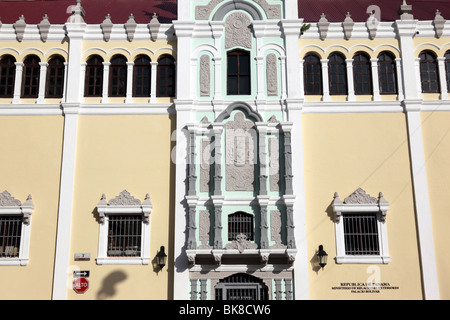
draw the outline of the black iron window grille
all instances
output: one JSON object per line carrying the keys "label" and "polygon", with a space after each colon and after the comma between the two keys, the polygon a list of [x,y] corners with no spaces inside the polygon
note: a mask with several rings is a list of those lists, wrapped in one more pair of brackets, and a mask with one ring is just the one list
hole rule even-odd
{"label": "black iron window grille", "polygon": [[20,244],[21,240],[22,224],[22,216],[0,216],[0,258],[15,258],[19,257]]}
{"label": "black iron window grille", "polygon": [[247,238],[247,240],[252,241],[254,240],[254,236],[253,215],[242,212],[239,212],[229,215],[228,220],[228,241],[234,241],[239,234],[244,234]]}
{"label": "black iron window grille", "polygon": [[269,298],[267,285],[264,284],[262,280],[248,274],[238,273],[224,279],[220,280],[219,284],[215,285],[215,300],[268,300]]}
{"label": "black iron window grille", "polygon": [[108,227],[108,236],[107,255],[117,257],[135,257],[141,255],[142,220],[142,215],[110,215]]}
{"label": "black iron window grille", "polygon": [[380,255],[379,241],[378,222],[376,214],[369,214],[353,213],[351,214],[344,214],[343,217],[345,252],[348,255]]}

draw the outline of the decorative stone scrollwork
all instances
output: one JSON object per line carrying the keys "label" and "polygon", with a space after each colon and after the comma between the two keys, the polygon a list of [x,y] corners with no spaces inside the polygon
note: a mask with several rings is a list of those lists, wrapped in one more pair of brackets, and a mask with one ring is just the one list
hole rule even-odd
{"label": "decorative stone scrollwork", "polygon": [[10,206],[20,206],[22,205],[20,200],[14,198],[9,192],[5,190],[3,193],[0,193],[0,205],[1,207]]}
{"label": "decorative stone scrollwork", "polygon": [[207,4],[208,5],[198,6],[196,8],[195,14],[196,20],[206,20],[209,18],[212,11],[217,5],[223,1],[224,0],[212,0]]}
{"label": "decorative stone scrollwork", "polygon": [[32,194],[28,195],[27,200],[22,204],[20,200],[16,199],[6,190],[0,194],[0,214],[23,214],[23,223],[29,226],[31,215],[34,210],[34,205],[32,201]]}
{"label": "decorative stone scrollwork", "polygon": [[[208,20],[210,17],[212,12],[220,3],[225,0],[212,0],[206,5],[196,6],[195,12],[195,16],[196,20]],[[254,0],[253,2],[257,3],[262,9],[265,12],[268,19],[281,19],[281,5],[277,4],[272,5],[267,2],[267,0]],[[242,2],[244,1],[238,0],[234,2]]]}
{"label": "decorative stone scrollwork", "polygon": [[210,77],[210,57],[206,54],[201,56],[200,61],[200,96],[210,96],[210,82],[211,84]]}
{"label": "decorative stone scrollwork", "polygon": [[389,207],[389,203],[384,198],[383,194],[380,191],[378,199],[367,194],[366,191],[361,188],[359,188],[348,197],[344,199],[344,202],[341,201],[337,192],[335,192],[333,201],[332,206],[335,213],[335,222],[339,223],[343,212],[380,212],[380,220],[385,223],[386,219],[386,214]]}
{"label": "decorative stone scrollwork", "polygon": [[247,249],[257,249],[258,245],[247,240],[247,236],[246,235],[241,233],[242,234],[237,235],[235,240],[234,240],[226,245],[226,249],[236,249],[241,253],[242,253]]}
{"label": "decorative stone scrollwork", "polygon": [[211,144],[210,139],[203,139],[201,140],[200,171],[200,192],[209,192],[210,190],[210,185],[211,163]]}
{"label": "decorative stone scrollwork", "polygon": [[234,47],[239,46],[251,49],[252,47],[252,34],[250,28],[251,22],[249,18],[245,13],[241,12],[235,12],[230,15],[226,20],[225,25],[225,48],[228,49]]}
{"label": "decorative stone scrollwork", "polygon": [[277,58],[275,54],[269,54],[266,59],[267,87],[267,95],[270,96],[276,96],[278,93],[278,79],[277,62]]}
{"label": "decorative stone scrollwork", "polygon": [[198,249],[210,249],[213,247],[209,245],[210,239],[210,233],[211,227],[210,222],[211,220],[210,215],[210,211],[208,210],[201,210],[199,220],[200,220],[199,225],[199,239],[201,244],[198,247]]}
{"label": "decorative stone scrollwork", "polygon": [[271,240],[275,242],[275,244],[269,248],[274,249],[282,249],[286,248],[286,246],[282,244],[282,235],[281,237],[282,229],[282,225],[281,212],[278,210],[273,210],[270,215],[271,223]]}
{"label": "decorative stone scrollwork", "polygon": [[280,167],[279,138],[280,137],[277,136],[269,138],[269,182],[271,191],[280,191]]}
{"label": "decorative stone scrollwork", "polygon": [[188,253],[187,256],[188,261],[188,265],[191,267],[195,265],[195,254],[192,254]]}
{"label": "decorative stone scrollwork", "polygon": [[109,201],[108,205],[115,206],[136,206],[141,205],[141,201],[133,197],[127,190],[123,190],[117,197]]}
{"label": "decorative stone scrollwork", "polygon": [[234,121],[227,122],[225,126],[226,130],[226,190],[231,191],[253,191],[254,185],[254,165],[256,133],[255,130],[250,130],[254,128],[254,122],[246,120],[244,115],[241,111],[235,114]]}
{"label": "decorative stone scrollwork", "polygon": [[361,188],[358,188],[357,190],[353,192],[350,196],[344,199],[344,203],[349,204],[373,204],[377,203],[377,199],[373,197],[366,193],[366,191]]}
{"label": "decorative stone scrollwork", "polygon": [[223,251],[221,250],[213,250],[213,254],[214,262],[216,265],[221,265],[221,261],[223,253]]}
{"label": "decorative stone scrollwork", "polygon": [[254,2],[258,4],[262,7],[266,14],[268,19],[281,19],[281,6],[279,5],[271,5],[266,1],[268,0],[254,0]]}
{"label": "decorative stone scrollwork", "polygon": [[97,205],[97,212],[99,213],[99,217],[100,223],[104,224],[106,214],[112,213],[129,214],[143,214],[143,219],[144,223],[148,224],[151,212],[153,207],[150,198],[149,194],[147,193],[143,203],[138,199],[134,198],[127,190],[123,190],[118,196],[108,202],[107,202],[105,193],[103,194],[100,201]]}
{"label": "decorative stone scrollwork", "polygon": [[265,266],[268,264],[270,253],[268,252],[263,252],[262,250],[260,251],[261,263],[264,267]]}

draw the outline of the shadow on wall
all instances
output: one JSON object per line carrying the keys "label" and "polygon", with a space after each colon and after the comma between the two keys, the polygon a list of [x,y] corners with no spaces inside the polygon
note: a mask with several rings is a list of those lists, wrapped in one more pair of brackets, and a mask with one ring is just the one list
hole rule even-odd
{"label": "shadow on wall", "polygon": [[103,281],[102,288],[98,291],[97,295],[97,299],[102,300],[106,299],[111,298],[116,295],[117,291],[117,288],[116,288],[119,283],[124,281],[127,277],[125,273],[121,271],[115,271],[108,275]]}

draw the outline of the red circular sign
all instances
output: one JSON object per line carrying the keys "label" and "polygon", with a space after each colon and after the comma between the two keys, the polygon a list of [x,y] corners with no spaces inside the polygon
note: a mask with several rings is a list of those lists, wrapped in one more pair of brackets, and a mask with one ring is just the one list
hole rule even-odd
{"label": "red circular sign", "polygon": [[83,277],[79,278],[78,278],[73,281],[73,288],[76,293],[81,294],[85,293],[88,289],[89,287],[89,283],[87,279]]}

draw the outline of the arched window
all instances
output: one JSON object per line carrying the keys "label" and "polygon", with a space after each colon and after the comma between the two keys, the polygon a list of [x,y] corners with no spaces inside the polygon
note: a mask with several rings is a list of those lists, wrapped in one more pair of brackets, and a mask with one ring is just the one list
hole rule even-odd
{"label": "arched window", "polygon": [[85,83],[85,97],[102,97],[103,77],[103,60],[99,55],[94,55],[89,58],[87,62],[86,68]]}
{"label": "arched window", "polygon": [[164,55],[158,60],[157,75],[158,82],[157,83],[157,97],[175,97],[175,61],[172,57],[168,55]]}
{"label": "arched window", "polygon": [[228,216],[228,241],[236,240],[236,237],[240,234],[244,234],[247,238],[247,240],[252,241],[254,240],[254,238],[253,215],[242,212],[237,212]]}
{"label": "arched window", "polygon": [[372,81],[371,66],[370,57],[364,53],[357,53],[353,58],[353,68],[354,86],[354,90],[356,95],[372,95]]}
{"label": "arched window", "polygon": [[397,74],[396,70],[395,57],[391,53],[387,52],[381,52],[378,57],[378,74],[379,80],[380,94],[397,94]]}
{"label": "arched window", "polygon": [[151,65],[150,63],[152,61],[146,56],[142,55],[137,57],[134,63],[133,82],[133,97],[150,97]]}
{"label": "arched window", "polygon": [[436,59],[436,55],[430,51],[424,51],[419,55],[420,63],[420,72],[422,88],[422,93],[440,93],[439,83],[438,64]]}
{"label": "arched window", "polygon": [[62,98],[63,94],[64,86],[64,78],[65,72],[64,59],[59,56],[51,58],[48,64],[46,82],[46,98]]}
{"label": "arched window", "polygon": [[39,91],[40,67],[40,59],[34,55],[30,55],[25,59],[24,64],[23,74],[22,93],[21,98],[37,98]]}
{"label": "arched window", "polygon": [[329,85],[330,95],[346,95],[348,91],[347,90],[347,79],[346,64],[344,56],[338,53],[332,53],[329,57],[328,67],[329,75]]}
{"label": "arched window", "polygon": [[450,92],[450,51],[447,51],[445,55],[445,63],[446,69],[445,67],[446,73],[447,87],[447,91]]}
{"label": "arched window", "polygon": [[241,50],[235,50],[227,53],[227,95],[247,95],[251,94],[250,63],[250,56],[249,52]]}
{"label": "arched window", "polygon": [[306,95],[322,95],[322,68],[320,59],[317,55],[313,54],[308,54],[304,59],[304,89]]}
{"label": "arched window", "polygon": [[14,57],[10,55],[6,55],[1,58],[0,63],[0,98],[13,98],[15,79],[15,63],[16,61]]}
{"label": "arched window", "polygon": [[109,97],[125,97],[126,93],[127,79],[127,67],[126,63],[127,61],[125,57],[121,55],[116,55],[111,59],[111,63],[109,73]]}

